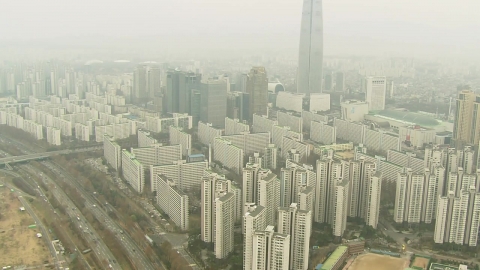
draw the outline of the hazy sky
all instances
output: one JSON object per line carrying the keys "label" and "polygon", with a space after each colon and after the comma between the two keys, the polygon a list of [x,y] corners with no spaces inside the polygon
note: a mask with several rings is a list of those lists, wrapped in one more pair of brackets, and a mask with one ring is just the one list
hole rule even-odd
{"label": "hazy sky", "polygon": [[[303,1],[299,0],[139,0],[129,1],[95,0],[62,1],[56,0],[0,0],[0,40],[7,40],[39,38],[91,36],[104,35],[109,36],[136,37],[140,36],[206,38],[214,42],[218,39],[232,38],[240,39],[244,37],[251,42],[258,36],[290,45],[298,43],[301,11]],[[325,48],[338,47],[336,43],[357,43],[366,46],[379,42],[387,46],[402,44],[425,47],[446,46],[454,51],[475,50],[480,42],[480,0],[474,0],[330,0],[324,0],[324,11]]]}

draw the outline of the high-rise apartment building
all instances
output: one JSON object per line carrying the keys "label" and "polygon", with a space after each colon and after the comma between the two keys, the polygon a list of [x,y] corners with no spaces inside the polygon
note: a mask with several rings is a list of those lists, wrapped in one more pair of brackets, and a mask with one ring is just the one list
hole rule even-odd
{"label": "high-rise apartment building", "polygon": [[297,76],[297,93],[322,93],[323,63],[323,25],[322,0],[305,0],[303,6],[301,25],[299,52],[299,58]]}
{"label": "high-rise apartment building", "polygon": [[466,190],[462,190],[459,196],[456,196],[452,191],[448,193],[448,195],[439,198],[437,210],[434,237],[434,242],[440,244],[445,242],[471,246],[477,246],[480,217],[480,194],[475,188],[475,186],[472,186]]}
{"label": "high-rise apartment building", "polygon": [[178,145],[178,144],[182,146],[182,155],[187,157],[190,153],[192,148],[192,138],[191,134],[186,133],[182,128],[175,127],[170,125],[169,130],[169,137],[170,145]]}
{"label": "high-rise apartment building", "polygon": [[277,177],[277,176],[267,169],[263,169],[257,164],[247,164],[243,171],[243,203],[246,208],[248,204],[256,204],[265,208],[266,225],[274,225],[276,220],[276,213],[277,209],[280,205],[280,182]]}
{"label": "high-rise apartment building", "polygon": [[287,207],[280,207],[278,210],[278,223],[277,232],[283,234],[290,235],[290,250],[289,257],[290,269],[297,269],[308,270],[309,244],[311,233],[312,220],[311,211],[299,210],[297,209],[297,205],[294,203]]}
{"label": "high-rise apartment building", "polygon": [[[287,234],[277,233],[274,232],[274,226],[267,226],[266,228],[254,232],[253,237],[252,264],[245,266],[244,264],[244,269],[267,269],[286,270],[290,269],[290,252],[291,236]],[[302,268],[294,268],[297,269],[304,269]]]}
{"label": "high-rise apartment building", "polygon": [[[406,222],[411,223],[421,223],[419,222],[431,223],[435,216],[438,203],[438,199],[441,195],[442,197],[445,174],[444,175],[445,170],[442,166],[437,164],[430,169],[426,168],[423,174],[414,173],[411,169],[407,169],[407,173],[398,173],[395,204],[394,213],[394,221],[398,223]],[[457,173],[451,173],[450,179],[455,181],[459,180]],[[456,184],[452,189],[456,189]],[[462,177],[460,174],[460,180]]]}
{"label": "high-rise apartment building", "polygon": [[480,138],[480,115],[478,111],[480,106],[480,96],[475,94],[472,90],[463,90],[458,93],[458,96],[456,102],[456,108],[454,124],[453,137],[453,145],[458,148],[462,147],[465,145],[478,145]]}
{"label": "high-rise apartment building", "polygon": [[262,206],[257,206],[253,204],[249,204],[243,217],[243,229],[242,231],[244,236],[243,245],[243,269],[248,270],[253,269],[252,265],[253,253],[253,236],[256,231],[260,231],[266,228],[265,219],[265,208]]}
{"label": "high-rise apartment building", "polygon": [[315,188],[316,179],[316,175],[312,168],[307,165],[303,166],[298,163],[294,162],[288,159],[286,167],[281,169],[280,176],[280,206],[287,207],[294,203],[300,204],[298,200],[301,192],[305,192],[304,188],[310,187]]}
{"label": "high-rise apartment building", "polygon": [[202,179],[201,192],[201,240],[208,243],[214,243],[214,253],[218,259],[226,257],[233,249],[233,232],[237,206],[237,202],[236,195],[232,189],[231,181],[225,179],[225,177],[210,171],[206,170]]}
{"label": "high-rise apartment building", "polygon": [[236,200],[234,192],[227,192],[229,193],[219,194],[215,200],[215,236],[214,249],[215,255],[217,259],[222,259],[226,257],[233,251],[234,243],[234,234],[233,232],[235,220],[235,210]]}
{"label": "high-rise apartment building", "polygon": [[267,115],[268,91],[268,79],[266,71],[264,67],[253,67],[250,71],[247,76],[247,92],[249,95],[249,121],[253,120],[253,114],[263,115]]}
{"label": "high-rise apartment building", "polygon": [[386,89],[386,77],[378,76],[373,77],[366,77],[366,101],[369,105],[369,111],[383,110],[385,109]]}

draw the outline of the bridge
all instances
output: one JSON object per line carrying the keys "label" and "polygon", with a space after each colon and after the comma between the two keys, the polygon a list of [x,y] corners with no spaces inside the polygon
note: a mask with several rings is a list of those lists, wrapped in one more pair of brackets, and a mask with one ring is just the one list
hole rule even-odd
{"label": "bridge", "polygon": [[31,154],[18,156],[11,156],[3,158],[0,158],[0,165],[3,164],[7,165],[15,163],[28,161],[33,160],[43,159],[51,156],[68,154],[73,153],[86,152],[99,150],[103,149],[103,146],[98,146],[96,147],[92,147],[73,149],[62,150]]}

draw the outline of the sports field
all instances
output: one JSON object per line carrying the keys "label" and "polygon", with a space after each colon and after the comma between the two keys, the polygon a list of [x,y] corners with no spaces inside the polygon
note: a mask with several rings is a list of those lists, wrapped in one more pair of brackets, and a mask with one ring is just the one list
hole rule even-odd
{"label": "sports field", "polygon": [[389,256],[370,253],[367,254],[359,255],[352,263],[348,270],[374,270],[372,269],[379,270],[402,270],[408,267],[409,262],[406,260],[401,258],[397,258]]}

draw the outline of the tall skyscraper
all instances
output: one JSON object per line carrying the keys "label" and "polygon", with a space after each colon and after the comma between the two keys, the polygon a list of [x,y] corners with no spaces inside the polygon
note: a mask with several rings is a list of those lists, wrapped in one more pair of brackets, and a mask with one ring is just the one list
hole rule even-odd
{"label": "tall skyscraper", "polygon": [[301,29],[299,51],[299,59],[297,75],[297,93],[322,93],[323,63],[323,25],[322,0],[304,0],[301,23]]}
{"label": "tall skyscraper", "polygon": [[148,73],[148,96],[149,98],[153,98],[159,96],[161,93],[161,71],[159,66],[153,66],[149,68]]}
{"label": "tall skyscraper", "polygon": [[480,96],[475,94],[472,90],[463,90],[459,92],[456,102],[456,109],[454,125],[453,136],[453,143],[456,148],[459,148],[467,144],[472,145],[478,145],[480,138],[480,115],[478,111],[480,104]]}
{"label": "tall skyscraper", "polygon": [[335,89],[336,92],[344,92],[345,90],[345,74],[342,72],[337,72],[335,76],[335,80],[336,84]]}
{"label": "tall skyscraper", "polygon": [[227,112],[227,80],[222,80],[211,79],[202,82],[200,92],[201,96],[200,111],[200,121],[207,123],[211,123],[217,127],[224,127],[225,119]]}
{"label": "tall skyscraper", "polygon": [[147,82],[147,66],[143,65],[140,65],[135,68],[134,73],[133,81],[134,81],[133,97],[135,101],[139,101],[148,97]]}
{"label": "tall skyscraper", "polygon": [[[195,93],[191,94],[193,90],[199,90],[200,88],[201,74],[189,73],[177,70],[171,70],[167,72],[166,79],[166,108],[167,112],[172,113],[188,113],[193,115],[192,110],[192,95],[195,95]],[[193,104],[198,101],[194,98]]]}
{"label": "tall skyscraper", "polygon": [[324,90],[327,91],[331,91],[333,87],[333,81],[332,74],[331,72],[327,72],[329,73],[325,74],[324,85]]}
{"label": "tall skyscraper", "polygon": [[373,77],[366,77],[366,102],[368,103],[370,111],[381,110],[385,110],[386,88],[386,77],[378,76]]}
{"label": "tall skyscraper", "polygon": [[253,114],[263,115],[267,115],[268,91],[268,80],[266,71],[264,67],[253,67],[249,73],[247,77],[247,92],[249,95],[249,121],[252,121],[253,117]]}

